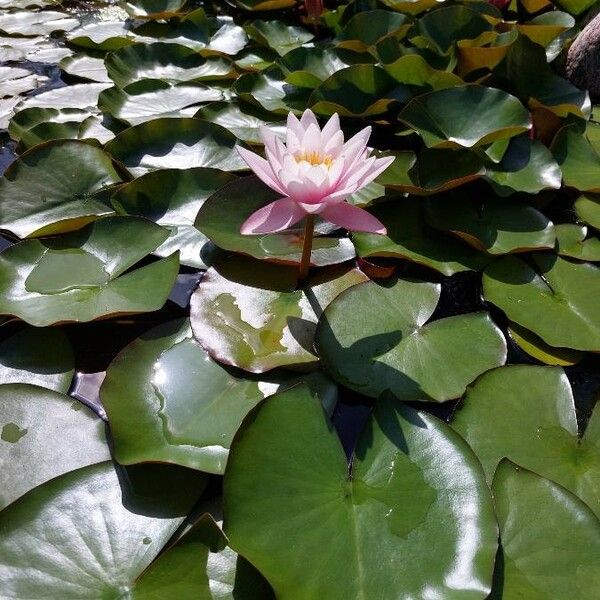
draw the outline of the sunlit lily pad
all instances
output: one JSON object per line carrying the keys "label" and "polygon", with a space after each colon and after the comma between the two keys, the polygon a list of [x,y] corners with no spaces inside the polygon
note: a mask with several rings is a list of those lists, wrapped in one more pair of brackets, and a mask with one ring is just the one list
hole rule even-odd
{"label": "sunlit lily pad", "polygon": [[43,35],[47,35],[53,32],[60,31],[67,32],[78,27],[79,23],[78,19],[72,17],[66,13],[54,11],[42,11],[27,10],[23,11],[3,12],[0,16],[0,31],[8,35],[34,36]]}
{"label": "sunlit lily pad", "polygon": [[493,254],[504,254],[542,248],[554,248],[556,238],[554,225],[543,213],[521,201],[512,201],[496,198],[478,198],[468,194],[452,194],[447,196],[426,200],[426,211],[428,223],[436,228],[453,233],[478,249]]}
{"label": "sunlit lily pad", "polygon": [[59,233],[76,229],[101,216],[109,214],[113,211],[103,201],[102,192],[120,181],[120,176],[116,171],[110,157],[98,147],[75,141],[59,141],[38,146],[24,154],[11,165],[0,182],[0,228],[10,231],[21,238]]}
{"label": "sunlit lily pad", "polygon": [[512,45],[518,37],[518,33],[515,29],[503,32],[491,31],[485,31],[475,38],[471,39],[459,40],[456,42],[458,61],[458,65],[457,69],[458,73],[464,77],[476,71],[483,69],[490,70],[496,67],[506,55]]}
{"label": "sunlit lily pad", "polygon": [[[79,402],[60,393],[34,385],[12,383],[0,385],[0,462],[4,484],[0,493],[0,510],[4,508],[37,486],[65,473],[85,466],[111,459],[105,435],[105,424],[90,410]],[[5,594],[4,583],[0,583],[0,593]],[[0,555],[0,571],[4,555]]]}
{"label": "sunlit lily pad", "polygon": [[600,351],[600,316],[597,309],[597,298],[600,293],[600,270],[590,263],[580,263],[550,254],[537,253],[530,256],[533,266],[514,256],[505,257],[487,266],[483,276],[483,287],[485,298],[503,310],[510,319],[535,333],[552,346],[573,348],[579,350]]}
{"label": "sunlit lily pad", "polygon": [[137,176],[153,170],[167,168],[186,169],[196,167],[211,167],[229,171],[247,168],[246,163],[240,157],[235,148],[238,142],[234,135],[219,125],[193,118],[164,118],[153,120],[127,129],[118,135],[106,145],[106,151],[126,166],[128,170]]}
{"label": "sunlit lily pad", "polygon": [[99,97],[98,104],[100,109],[114,117],[131,125],[136,125],[159,118],[170,117],[175,118],[185,116],[192,116],[200,103],[222,100],[222,95],[220,91],[200,84],[182,83],[173,85],[161,80],[154,80],[146,79],[129,85],[124,88],[112,87],[103,91]]}
{"label": "sunlit lily pad", "polygon": [[40,36],[23,38],[11,36],[12,37],[0,37],[0,61],[4,62],[26,60],[47,64],[56,64],[63,58],[71,54],[71,50],[67,48],[58,46],[50,39],[45,36]]}
{"label": "sunlit lily pad", "polygon": [[[279,375],[266,380],[244,378],[241,373],[229,371],[212,360],[193,338],[189,320],[183,319],[159,326],[132,343],[111,364],[101,390],[102,402],[106,409],[115,446],[114,450],[117,460],[124,465],[142,462],[169,462],[213,473],[223,473],[232,439],[246,414],[265,397],[281,389],[297,384],[298,378],[290,379],[289,375]],[[315,374],[304,378],[331,414],[336,399],[336,386],[323,375]],[[123,396],[128,398],[127,404],[122,401]]]}
{"label": "sunlit lily pad", "polygon": [[108,75],[103,59],[90,56],[86,54],[80,53],[65,58],[60,61],[59,66],[65,73],[74,77],[100,83],[106,83],[111,81]]}
{"label": "sunlit lily pad", "polygon": [[124,0],[121,4],[128,14],[135,18],[165,18],[182,12],[188,0]]}
{"label": "sunlit lily pad", "polygon": [[366,276],[357,270],[340,267],[317,274],[301,289],[283,288],[283,281],[290,281],[297,270],[276,265],[265,265],[260,267],[265,282],[254,281],[263,287],[252,287],[226,278],[213,269],[209,269],[191,299],[191,319],[194,336],[215,360],[260,374],[276,367],[289,366],[311,368],[316,366],[318,359],[313,350],[313,343],[316,323],[322,311],[337,295],[350,286],[365,281]]}
{"label": "sunlit lily pad", "polygon": [[500,595],[492,594],[492,598],[540,598],[556,600],[566,596],[573,596],[583,600],[594,600],[596,582],[600,577],[600,522],[585,504],[562,487],[505,459],[500,465],[494,478],[493,487],[496,514],[499,520],[502,549],[496,562],[495,585]]}
{"label": "sunlit lily pad", "polygon": [[[167,543],[201,494],[204,486],[202,475],[171,467],[145,466],[118,475],[112,462],[103,463],[70,472],[40,486],[0,514],[0,592],[3,596],[18,598],[47,596],[69,600],[81,600],[122,595],[123,590],[134,593],[137,581]],[[172,575],[176,582],[192,577],[204,579],[205,575],[201,570],[187,570],[185,574]]]}
{"label": "sunlit lily pad", "polygon": [[421,56],[417,54],[408,54],[399,58],[393,62],[382,65],[386,72],[392,76],[396,81],[408,85],[422,87],[424,92],[458,86],[463,84],[463,81],[455,74],[442,70],[435,69]]}
{"label": "sunlit lily pad", "polygon": [[[440,90],[421,95],[412,100],[400,113],[399,119],[419,133],[428,147],[439,148],[472,147],[515,136],[531,128],[530,114],[516,98],[501,90],[477,85],[464,86]],[[472,118],[475,113],[477,118]]]}
{"label": "sunlit lily pad", "polygon": [[101,21],[97,23],[92,23],[79,28],[71,32],[67,39],[71,45],[93,50],[110,51],[115,50],[134,43],[140,39],[129,29],[129,23],[121,21]]}
{"label": "sunlit lily pad", "polygon": [[397,279],[381,284],[370,282],[354,287],[334,300],[326,309],[319,321],[316,337],[317,350],[324,365],[339,382],[368,396],[377,397],[386,391],[403,400],[443,401],[459,397],[476,377],[487,370],[504,363],[506,359],[506,345],[503,335],[486,312],[466,314],[429,322],[440,297],[440,288],[438,284]]}
{"label": "sunlit lily pad", "polygon": [[133,217],[109,217],[90,224],[82,229],[59,237],[24,241],[10,247],[0,254],[0,285],[6,291],[0,300],[0,314],[12,314],[35,326],[44,326],[60,322],[87,321],[116,314],[148,312],[160,309],[166,301],[178,271],[178,253],[161,261],[124,273],[149,253],[156,249],[168,236],[168,231],[146,220]]}
{"label": "sunlit lily pad", "polygon": [[[229,183],[205,202],[197,215],[195,224],[199,231],[218,246],[223,249],[246,254],[258,259],[287,264],[299,264],[302,255],[303,239],[302,223],[297,227],[280,233],[260,235],[242,235],[239,230],[244,221],[255,211],[280,197],[257,178],[253,177]],[[347,238],[317,236],[314,240],[311,261],[313,265],[322,266],[344,262],[355,257],[355,251],[352,242]]]}
{"label": "sunlit lily pad", "polygon": [[232,68],[232,64],[228,59],[218,56],[203,57],[198,52],[183,45],[158,42],[150,44],[139,43],[124,47],[109,54],[106,59],[106,68],[110,77],[120,88],[143,79],[160,79],[164,81],[179,82],[226,79],[235,74]]}
{"label": "sunlit lily pad", "polygon": [[386,225],[388,233],[384,235],[353,232],[352,238],[359,257],[384,257],[403,258],[434,269],[446,275],[451,275],[460,271],[479,270],[490,260],[485,255],[471,248],[465,243],[435,231],[426,224],[423,203],[419,198],[397,199],[372,207],[368,210]]}
{"label": "sunlit lily pad", "polygon": [[[266,399],[234,440],[224,482],[225,531],[232,547],[248,558],[268,578],[278,598],[297,599],[307,597],[345,600],[351,598],[418,598],[422,593],[424,579],[433,597],[484,599],[489,592],[497,532],[490,496],[479,464],[468,446],[443,421],[388,400],[379,400],[360,437],[350,468],[336,433],[329,424],[319,403],[302,387]],[[327,556],[337,566],[347,565],[335,578],[330,570],[321,568]],[[466,543],[475,535],[478,544]],[[296,536],[299,530],[311,535]]]}
{"label": "sunlit lily pad", "polygon": [[71,385],[74,372],[74,360],[73,350],[69,341],[64,332],[56,328],[41,329],[37,328],[27,328],[19,331],[10,337],[0,342],[0,384],[17,383],[25,383],[39,386],[59,392],[67,393]]}
{"label": "sunlit lily pad", "polygon": [[511,365],[485,373],[468,391],[461,407],[454,416],[452,425],[468,442],[480,459],[490,482],[497,466],[504,457],[564,486],[582,499],[596,514],[600,515],[600,440],[597,435],[600,424],[600,411],[596,410],[589,423],[585,435],[579,437],[573,397],[569,381],[561,368],[523,365]]}
{"label": "sunlit lily pad", "polygon": [[154,171],[140,177],[119,189],[111,198],[111,202],[118,214],[144,217],[170,230],[170,236],[153,253],[159,256],[168,256],[176,251],[180,251],[180,263],[197,268],[206,268],[202,255],[202,248],[208,239],[194,227],[194,221],[198,212],[204,201],[216,191],[235,178],[232,174],[209,168],[191,168],[186,170],[170,169]]}
{"label": "sunlit lily pad", "polygon": [[26,98],[21,105],[22,109],[35,107],[59,109],[83,109],[93,111],[97,111],[97,104],[100,93],[111,85],[109,83],[82,83],[54,89]]}
{"label": "sunlit lily pad", "polygon": [[4,98],[8,96],[17,96],[38,88],[47,81],[46,77],[35,74],[28,70],[18,67],[0,66],[0,98]]}
{"label": "sunlit lily pad", "polygon": [[600,239],[592,234],[589,238],[587,226],[572,224],[561,224],[556,226],[557,242],[557,251],[559,255],[574,258],[580,260],[594,262],[600,261]]}
{"label": "sunlit lily pad", "polygon": [[280,20],[266,21],[258,19],[246,24],[245,29],[249,36],[259,44],[267,46],[274,50],[280,55],[284,55],[288,52],[312,40],[314,36],[308,31],[300,27],[287,25]]}

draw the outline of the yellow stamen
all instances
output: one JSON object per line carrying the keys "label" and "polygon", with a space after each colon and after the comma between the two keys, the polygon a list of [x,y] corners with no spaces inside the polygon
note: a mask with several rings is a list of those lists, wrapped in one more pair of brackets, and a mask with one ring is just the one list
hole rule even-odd
{"label": "yellow stamen", "polygon": [[314,166],[323,165],[330,169],[333,162],[333,158],[329,155],[323,155],[315,150],[310,152],[304,152],[300,153],[295,156],[296,161],[299,162],[305,161]]}

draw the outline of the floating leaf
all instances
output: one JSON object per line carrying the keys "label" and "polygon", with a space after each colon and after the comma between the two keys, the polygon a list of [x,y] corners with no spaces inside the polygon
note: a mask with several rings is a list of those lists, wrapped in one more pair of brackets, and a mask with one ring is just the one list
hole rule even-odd
{"label": "floating leaf", "polygon": [[[159,170],[148,173],[123,186],[112,196],[111,201],[118,214],[144,217],[170,230],[170,235],[153,253],[159,256],[168,256],[176,251],[180,251],[180,262],[185,265],[197,268],[207,268],[202,258],[202,248],[208,239],[194,227],[194,221],[199,209],[207,198],[230,181],[237,180],[234,175],[210,168],[192,168],[184,170],[174,169]],[[167,195],[164,190],[170,190]]]}
{"label": "floating leaf", "polygon": [[284,288],[284,280],[288,281],[297,274],[297,270],[274,265],[264,265],[261,276],[266,282],[259,282],[255,274],[254,283],[263,287],[251,287],[226,278],[213,269],[207,271],[191,300],[191,321],[195,337],[215,360],[256,373],[262,373],[276,367],[289,366],[308,368],[314,367],[318,360],[312,349],[316,323],[323,309],[343,290],[367,279],[359,270],[339,268],[313,276],[303,289]]}
{"label": "floating leaf", "polygon": [[557,0],[558,4],[570,13],[574,15],[579,15],[589,8],[595,5],[595,0]]}
{"label": "floating leaf", "polygon": [[115,50],[134,43],[140,39],[130,30],[128,22],[118,21],[101,21],[101,22],[89,24],[79,28],[71,32],[67,39],[70,44],[83,48],[94,50],[107,51]]}
{"label": "floating leaf", "polygon": [[183,45],[158,42],[150,44],[139,43],[124,47],[109,54],[105,62],[108,74],[118,87],[123,87],[143,79],[159,79],[170,82],[182,82],[227,79],[235,74],[230,61],[224,57],[216,56],[203,57],[198,52]]}
{"label": "floating leaf", "polygon": [[77,78],[102,83],[106,83],[111,81],[107,73],[104,60],[81,53],[63,58],[59,63],[59,67],[67,74]]}
{"label": "floating leaf", "polygon": [[563,180],[566,185],[585,192],[600,192],[600,156],[591,145],[589,141],[576,125],[568,125],[561,129],[554,140],[552,146],[552,151],[562,171]]}
{"label": "floating leaf", "polygon": [[[34,385],[13,383],[0,385],[0,461],[2,468],[4,485],[0,497],[0,511],[37,486],[70,471],[110,459],[110,454],[105,435],[105,425],[94,413],[78,401],[57,392]],[[2,577],[0,587],[3,596],[6,592],[6,580]],[[0,553],[0,572],[5,553]],[[0,524],[1,538],[5,537]]]}
{"label": "floating leaf", "polygon": [[574,258],[580,260],[595,262],[600,261],[600,239],[597,237],[588,237],[588,227],[574,224],[561,224],[556,226],[557,242],[557,251],[559,255]]}
{"label": "floating leaf", "polygon": [[238,154],[235,148],[238,142],[234,135],[221,126],[194,118],[160,118],[127,129],[119,134],[106,145],[106,151],[126,166],[128,170],[137,176],[153,170],[167,168],[187,169],[195,167],[210,167],[225,170],[238,170],[247,168],[246,164]]}
{"label": "floating leaf", "polygon": [[67,336],[59,329],[55,328],[49,329],[27,328],[0,342],[0,384],[19,383],[27,383],[67,394],[71,384],[74,372],[74,361],[73,350]]}
{"label": "floating leaf", "polygon": [[257,11],[268,10],[273,10],[291,7],[296,4],[296,0],[234,0],[237,5],[247,10]]}
{"label": "floating leaf", "polygon": [[260,20],[254,20],[246,25],[245,29],[251,39],[262,45],[269,47],[282,56],[288,52],[303,45],[313,39],[313,34],[300,27],[287,25],[281,21],[277,20],[268,21]]}
{"label": "floating leaf", "polygon": [[101,92],[109,87],[111,84],[103,83],[83,83],[60,88],[54,89],[29,97],[23,101],[21,108],[25,109],[34,107],[60,109],[83,109],[91,111],[97,111],[97,106],[98,98]]}
{"label": "floating leaf", "polygon": [[188,0],[125,0],[120,4],[127,12],[131,16],[135,18],[167,18],[181,12]]}
{"label": "floating leaf", "polygon": [[62,12],[50,11],[40,11],[26,10],[24,11],[3,12],[0,16],[0,31],[7,35],[35,36],[42,35],[46,35],[58,31],[67,32],[78,27],[79,21]]}
{"label": "floating leaf", "polygon": [[590,351],[600,351],[600,321],[595,299],[600,291],[600,272],[597,267],[587,263],[578,263],[550,254],[535,253],[531,255],[533,267],[524,261],[513,256],[504,257],[488,266],[483,274],[483,287],[485,298],[503,310],[511,320],[534,332],[550,345]]}
{"label": "floating leaf", "polygon": [[[171,467],[144,466],[127,474],[122,489],[119,477],[109,461],[100,464],[70,472],[39,487],[0,514],[0,593],[6,597],[53,597],[68,600],[81,600],[122,595],[124,590],[134,594],[137,581],[175,532],[203,490],[203,476]],[[196,573],[197,578],[205,578],[201,570],[183,574],[186,579]],[[179,574],[173,578],[180,582],[183,576]]]}
{"label": "floating leaf", "polygon": [[[483,87],[478,85],[466,85],[464,86],[440,90],[421,95],[411,100],[399,115],[399,119],[420,134],[428,147],[439,148],[472,147],[515,136],[531,128],[531,122],[529,113],[516,98],[499,89]],[[477,118],[472,118],[475,113]]]}
{"label": "floating leaf", "polygon": [[600,514],[600,443],[597,433],[600,411],[596,410],[588,425],[588,432],[579,439],[573,396],[569,382],[561,367],[511,365],[485,373],[468,391],[461,408],[454,416],[452,425],[466,440],[478,456],[490,481],[497,466],[504,457],[564,486],[586,502],[596,514]]}
{"label": "floating leaf", "polygon": [[76,141],[57,141],[36,147],[22,155],[8,168],[0,182],[0,227],[22,238],[59,233],[76,229],[97,218],[112,213],[111,209],[103,202],[102,191],[119,182],[120,178],[113,165],[110,157],[98,147]]}
{"label": "floating leaf", "polygon": [[383,38],[390,35],[399,38],[404,37],[412,25],[412,20],[404,15],[391,13],[385,10],[371,10],[357,13],[347,22],[338,36],[338,46],[361,52],[367,50]]}
{"label": "floating leaf", "polygon": [[168,236],[168,232],[157,225],[136,217],[110,217],[94,222],[80,230],[60,237],[24,241],[10,247],[0,254],[0,283],[6,292],[0,300],[0,314],[12,314],[35,326],[45,326],[61,322],[87,321],[111,315],[154,311],[162,307],[170,292],[178,271],[178,255],[174,254],[158,262],[124,273],[150,252],[156,249]]}
{"label": "floating leaf", "polygon": [[505,459],[500,465],[494,478],[493,491],[502,544],[501,553],[496,562],[497,593],[493,592],[490,598],[532,598],[556,599],[573,596],[581,600],[594,600],[596,583],[600,576],[600,541],[600,522],[586,505],[562,487]]}
{"label": "floating leaf", "polygon": [[429,64],[423,57],[417,54],[408,54],[399,58],[393,62],[382,65],[386,72],[392,76],[398,82],[409,85],[422,87],[424,91],[428,91],[449,88],[464,84],[458,76],[443,70],[439,70],[432,67]]}
{"label": "floating leaf", "polygon": [[[439,419],[387,400],[379,400],[359,440],[350,470],[338,437],[328,423],[318,402],[302,387],[268,398],[244,425],[234,441],[224,481],[225,531],[233,548],[248,558],[269,580],[278,598],[291,600],[307,597],[326,599],[420,597],[425,580],[433,598],[485,598],[489,592],[497,531],[489,493],[479,464],[464,441]],[[325,556],[335,557],[336,564],[349,566],[340,577],[323,568]],[[466,543],[476,535],[477,544]],[[293,546],[288,543],[292,534],[295,541]],[[299,531],[311,533],[297,537]],[[446,468],[438,469],[441,460]]]}
{"label": "floating leaf", "polygon": [[479,270],[490,260],[486,256],[470,248],[462,242],[441,234],[427,226],[423,212],[423,202],[417,198],[399,199],[374,206],[368,210],[385,224],[388,233],[385,235],[362,233],[353,233],[352,238],[359,257],[390,257],[406,259],[436,270],[445,275],[451,275],[460,271]]}
{"label": "floating leaf", "polygon": [[425,204],[428,224],[441,230],[452,232],[477,249],[493,254],[504,254],[542,248],[554,248],[556,238],[554,225],[543,213],[521,201],[511,201],[497,198],[478,199],[468,195],[450,195],[445,197],[427,199]]}
{"label": "floating leaf", "polygon": [[[279,196],[254,176],[240,181],[231,182],[216,193],[204,204],[197,215],[196,226],[205,236],[222,249],[243,253],[258,259],[287,264],[300,264],[303,244],[303,230],[299,228],[290,229],[280,233],[260,235],[242,235],[239,230],[244,221],[255,211],[278,198]],[[322,266],[344,262],[355,257],[354,246],[348,238],[318,236],[314,238],[311,265]]]}
{"label": "floating leaf", "polygon": [[499,64],[506,55],[518,36],[518,32],[514,30],[503,32],[485,31],[475,38],[467,40],[460,40],[456,41],[458,61],[458,73],[463,77],[481,69],[485,69],[492,70]]}
{"label": "floating leaf", "polygon": [[582,195],[575,201],[573,206],[578,218],[598,230],[600,230],[600,198],[587,194],[589,195]]}
{"label": "floating leaf", "polygon": [[560,34],[574,27],[575,23],[575,19],[570,15],[560,11],[550,11],[536,16],[532,20],[525,23],[517,24],[516,29],[526,36],[532,41],[544,47],[546,47]]}
{"label": "floating leaf", "polygon": [[[181,319],[155,328],[128,346],[111,364],[101,390],[102,402],[106,409],[113,439],[115,456],[121,464],[133,464],[139,462],[169,462],[213,473],[223,474],[232,438],[246,415],[260,400],[276,391],[296,384],[299,380],[279,375],[263,381],[241,377],[239,373],[230,372],[212,360],[193,338],[189,321]],[[315,374],[304,378],[331,414],[336,397],[336,386],[323,375]],[[129,398],[125,404],[123,397]]]}
{"label": "floating leaf", "polygon": [[[438,284],[397,279],[382,284],[368,282],[349,290],[331,303],[320,318],[316,335],[317,350],[322,361],[331,375],[342,384],[370,397],[378,397],[386,391],[402,400],[443,401],[459,397],[476,377],[487,370],[504,363],[506,359],[506,344],[503,336],[487,313],[481,312],[451,317],[429,322],[439,300],[441,290]],[[367,311],[360,307],[369,307]]]}
{"label": "floating leaf", "polygon": [[26,69],[16,67],[0,66],[0,98],[11,96],[17,96],[26,92],[36,89],[47,81],[46,77],[37,75]]}

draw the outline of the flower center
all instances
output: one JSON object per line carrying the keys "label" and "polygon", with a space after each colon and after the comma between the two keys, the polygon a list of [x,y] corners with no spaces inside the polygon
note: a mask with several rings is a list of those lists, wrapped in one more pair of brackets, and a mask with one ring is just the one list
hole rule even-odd
{"label": "flower center", "polygon": [[314,166],[324,165],[328,168],[330,168],[333,162],[332,156],[328,155],[324,155],[319,152],[315,151],[309,152],[302,152],[295,155],[295,161],[300,162],[304,161]]}

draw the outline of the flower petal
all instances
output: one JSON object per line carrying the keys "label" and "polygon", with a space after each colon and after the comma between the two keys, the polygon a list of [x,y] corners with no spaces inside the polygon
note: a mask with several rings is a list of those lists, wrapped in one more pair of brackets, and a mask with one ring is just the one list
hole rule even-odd
{"label": "flower petal", "polygon": [[375,217],[366,211],[360,208],[344,202],[328,205],[320,214],[322,218],[351,231],[358,231],[371,233],[386,234],[387,231],[384,225]]}
{"label": "flower petal", "polygon": [[313,124],[319,127],[318,122],[314,114],[311,109],[306,109],[302,115],[300,120],[301,126],[306,130],[309,126],[309,125]]}
{"label": "flower petal", "polygon": [[281,198],[255,211],[242,225],[240,231],[243,235],[273,233],[284,230],[290,227],[301,220],[306,215],[302,209],[295,201],[290,198]]}
{"label": "flower petal", "polygon": [[383,157],[385,158],[376,159],[367,171],[366,173],[361,174],[360,178],[355,183],[358,190],[370,183],[391,165],[394,161],[394,157]]}
{"label": "flower petal", "polygon": [[244,148],[237,146],[237,151],[250,168],[263,182],[276,191],[282,194],[286,193],[284,189],[278,180],[269,162],[256,154]]}

